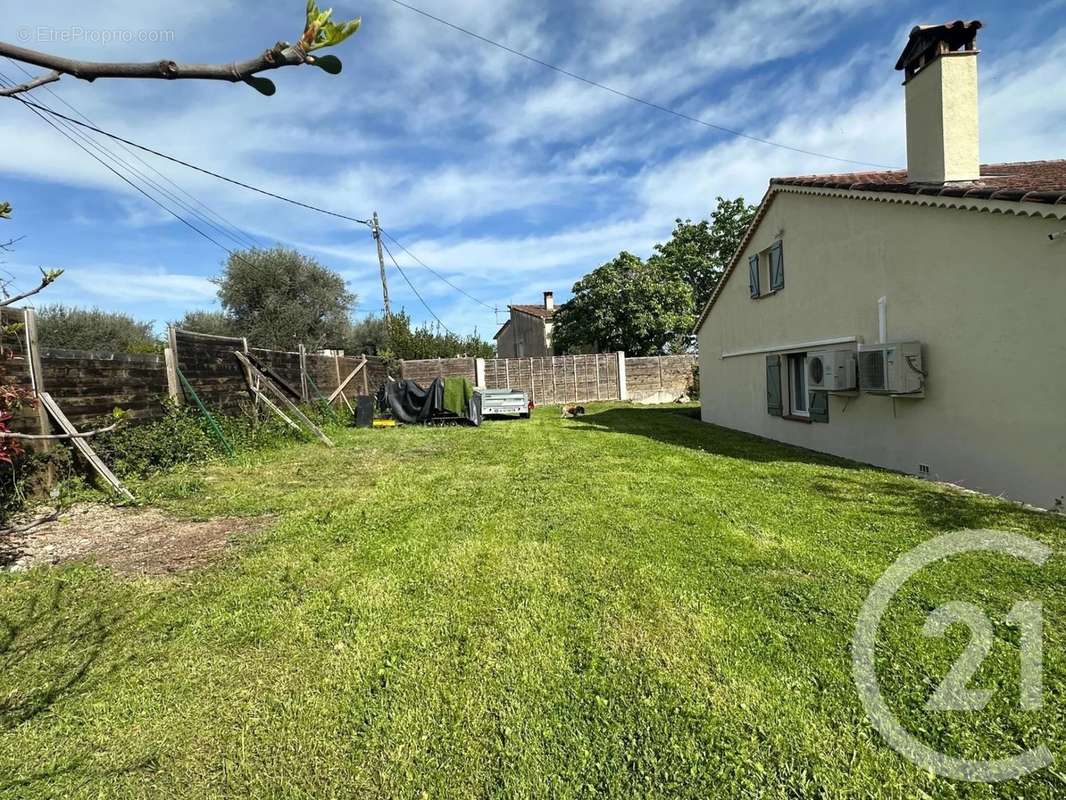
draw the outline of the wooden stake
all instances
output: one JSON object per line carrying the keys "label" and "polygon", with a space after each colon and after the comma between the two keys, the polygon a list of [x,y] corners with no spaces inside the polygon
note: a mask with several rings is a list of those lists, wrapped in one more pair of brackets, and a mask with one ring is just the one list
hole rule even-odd
{"label": "wooden stake", "polygon": [[[258,391],[264,400],[268,400],[262,391],[262,387],[266,388],[281,404],[288,412],[310,430],[318,438],[329,447],[334,447],[333,442],[312,422],[303,413],[289,398],[283,390],[274,383],[268,376],[263,373],[242,353],[236,350],[235,355],[249,373],[260,382]],[[249,389],[257,391],[250,384]]]}
{"label": "wooden stake", "polygon": [[[104,463],[84,438],[71,438],[70,440],[102,478],[118,493],[131,501],[135,499],[129,491]],[[54,399],[46,392],[42,392],[40,398],[44,406],[67,436],[76,437],[79,432],[69,420]]]}
{"label": "wooden stake", "polygon": [[338,396],[341,396],[344,390],[360,371],[364,369],[367,364],[367,360],[364,355],[361,362],[339,385],[329,397],[328,403],[332,404]]}

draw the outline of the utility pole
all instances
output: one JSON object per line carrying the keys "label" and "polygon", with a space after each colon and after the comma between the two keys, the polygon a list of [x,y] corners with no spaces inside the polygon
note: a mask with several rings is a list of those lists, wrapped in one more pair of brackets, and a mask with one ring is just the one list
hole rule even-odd
{"label": "utility pole", "polygon": [[378,260],[379,260],[381,282],[382,286],[385,318],[386,323],[391,322],[391,311],[382,243],[381,238],[381,231],[378,213],[374,211],[372,221],[372,233],[376,243]]}

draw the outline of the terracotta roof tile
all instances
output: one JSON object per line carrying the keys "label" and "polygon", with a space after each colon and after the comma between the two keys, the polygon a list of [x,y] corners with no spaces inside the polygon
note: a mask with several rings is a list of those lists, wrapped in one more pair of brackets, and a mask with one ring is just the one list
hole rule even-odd
{"label": "terracotta roof tile", "polygon": [[548,310],[542,305],[509,305],[510,309],[524,313],[544,319],[552,319],[555,310]]}
{"label": "terracotta roof tile", "polygon": [[1066,160],[981,165],[981,179],[975,181],[933,185],[907,182],[907,170],[773,178],[770,185],[795,186],[913,194],[1031,202],[1054,204],[1066,203]]}

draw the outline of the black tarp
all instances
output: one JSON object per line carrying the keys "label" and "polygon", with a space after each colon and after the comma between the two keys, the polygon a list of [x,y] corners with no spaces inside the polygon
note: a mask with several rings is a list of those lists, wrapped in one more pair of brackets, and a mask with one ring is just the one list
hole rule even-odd
{"label": "black tarp", "polygon": [[413,380],[388,381],[382,389],[380,398],[383,411],[387,412],[398,422],[409,424],[424,424],[432,420],[462,419],[475,425],[480,425],[481,421],[480,397],[475,393],[465,417],[457,417],[443,408],[444,389],[443,379],[436,379],[425,389]]}
{"label": "black tarp", "polygon": [[408,423],[424,423],[443,410],[443,380],[437,379],[432,382],[428,388],[423,389],[419,384],[412,380],[390,381],[384,387],[385,410],[391,413],[392,417],[399,422]]}

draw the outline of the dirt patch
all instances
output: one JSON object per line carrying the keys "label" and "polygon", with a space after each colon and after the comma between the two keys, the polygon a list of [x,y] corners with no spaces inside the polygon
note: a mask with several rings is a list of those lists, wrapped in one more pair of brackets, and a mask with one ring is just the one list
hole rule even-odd
{"label": "dirt patch", "polygon": [[[13,530],[0,532],[0,568],[16,571],[29,569],[42,564],[49,565],[70,562],[96,562],[123,574],[158,575],[190,570],[211,563],[220,556],[235,537],[260,531],[272,522],[269,517],[251,518],[221,518],[198,522],[181,520],[157,509],[145,508],[118,508],[97,504],[78,504],[62,512],[57,517],[19,533],[20,523],[16,522]],[[21,525],[26,526],[42,515],[21,519]]]}

